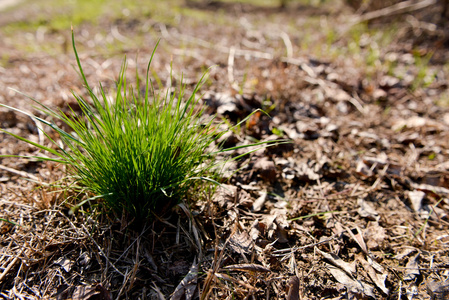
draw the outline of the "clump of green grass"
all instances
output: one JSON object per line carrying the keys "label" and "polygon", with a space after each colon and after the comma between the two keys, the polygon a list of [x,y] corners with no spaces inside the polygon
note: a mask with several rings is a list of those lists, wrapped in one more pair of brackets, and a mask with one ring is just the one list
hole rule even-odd
{"label": "clump of green grass", "polygon": [[67,165],[70,173],[76,181],[78,186],[94,195],[91,199],[103,198],[102,203],[109,209],[119,214],[123,213],[139,221],[150,219],[156,214],[162,213],[177,203],[196,183],[215,182],[220,175],[220,170],[217,155],[232,149],[217,148],[215,142],[223,132],[218,132],[213,117],[204,122],[203,113],[204,109],[199,104],[197,94],[205,77],[203,76],[185,102],[185,90],[182,85],[176,93],[156,94],[149,78],[150,67],[154,52],[148,64],[144,96],[137,93],[141,88],[128,88],[125,75],[126,61],[124,62],[116,86],[114,103],[107,100],[106,92],[100,84],[98,96],[87,81],[75,45],[74,35],[72,30],[72,43],[80,74],[90,98],[90,102],[79,95],[73,93],[81,109],[80,115],[73,112],[69,115],[52,109],[30,98],[38,104],[41,111],[56,120],[61,120],[70,130],[64,130],[54,123],[3,104],[0,105],[26,114],[51,128],[59,134],[62,145],[46,134],[47,138],[54,144],[56,149],[39,144],[2,129],[2,131],[52,154],[54,158],[36,157],[43,160],[50,160]]}

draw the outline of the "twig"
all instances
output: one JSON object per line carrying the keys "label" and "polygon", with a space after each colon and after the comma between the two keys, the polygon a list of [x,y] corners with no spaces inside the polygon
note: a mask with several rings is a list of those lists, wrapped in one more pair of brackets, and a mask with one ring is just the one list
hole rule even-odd
{"label": "twig", "polygon": [[233,45],[229,50],[228,63],[227,71],[228,73],[228,80],[234,90],[239,91],[239,88],[236,82],[233,74],[234,70],[234,59],[235,57],[236,49]]}
{"label": "twig", "polygon": [[118,31],[118,27],[115,25],[113,26],[111,26],[111,35],[116,39],[121,42],[125,43],[128,42],[128,39]]}
{"label": "twig", "polygon": [[314,247],[321,244],[329,242],[335,239],[335,235],[330,238],[316,243],[305,245],[305,246],[289,248],[277,250],[272,252],[273,254],[273,256],[279,256],[290,255],[299,250],[302,250],[307,248]]}
{"label": "twig", "polygon": [[135,243],[138,241],[149,228],[148,226],[148,229],[146,225],[145,224],[144,228],[137,238],[130,244],[127,248],[119,257],[119,258],[116,259],[116,261],[120,261],[124,255],[128,253],[128,252],[134,244]]}
{"label": "twig", "polygon": [[352,97],[350,97],[348,101],[363,115],[367,115],[367,111],[365,107],[355,98],[356,96],[357,98],[357,94],[354,94],[354,97]]}
{"label": "twig", "polygon": [[87,234],[88,236],[91,240],[97,247],[102,256],[105,258],[108,263],[112,266],[114,270],[124,277],[126,278],[126,275],[124,274],[120,271],[117,268],[109,259],[107,255],[103,252],[101,248],[97,243],[92,237],[87,229],[84,225],[85,224],[81,224],[82,227]]}
{"label": "twig", "polygon": [[19,254],[15,256],[15,257],[8,265],[0,275],[0,284],[6,276],[10,270],[16,263],[17,261],[24,251],[25,247],[25,245],[24,245],[21,250]]}
{"label": "twig", "polygon": [[291,59],[293,55],[293,47],[290,39],[287,33],[283,31],[281,31],[280,37],[281,37],[286,47],[286,51],[287,59]]}
{"label": "twig", "polygon": [[4,170],[11,173],[24,177],[27,177],[35,181],[39,182],[39,178],[33,175],[26,172],[17,170],[12,168],[7,167],[3,165],[0,165],[0,169]]}
{"label": "twig", "polygon": [[407,0],[409,1],[404,1],[384,8],[364,14],[360,16],[356,17],[351,26],[360,23],[372,20],[383,17],[387,17],[395,15],[400,14],[406,13],[422,9],[435,4],[438,2],[435,0],[425,0],[418,2],[411,0]]}
{"label": "twig", "polygon": [[[185,35],[178,32],[175,32],[176,37],[181,40],[188,42],[193,42],[203,47],[216,50],[223,53],[230,53],[230,48],[211,43],[202,39],[192,36]],[[260,51],[240,49],[235,48],[234,56],[241,56],[257,58],[262,59],[271,60],[275,59],[274,55],[270,53]],[[304,65],[304,60],[296,58],[290,57],[280,57],[279,60],[286,63],[298,66]],[[159,25],[161,32],[166,39],[170,38],[171,34],[167,30],[165,26]]]}

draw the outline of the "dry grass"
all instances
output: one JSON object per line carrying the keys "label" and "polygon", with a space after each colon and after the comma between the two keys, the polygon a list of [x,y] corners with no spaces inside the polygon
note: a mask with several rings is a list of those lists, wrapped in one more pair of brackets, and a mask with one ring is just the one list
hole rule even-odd
{"label": "dry grass", "polygon": [[[324,6],[317,21],[317,7],[295,11],[291,2],[291,10],[282,12],[253,6],[236,6],[220,15],[202,9],[201,16],[211,14],[220,24],[182,15],[176,23],[153,22],[147,18],[121,19],[116,28],[121,35],[150,44],[162,35],[161,50],[173,54],[172,62],[194,86],[198,73],[213,64],[217,65],[203,89],[210,112],[220,111],[232,124],[256,108],[270,109],[272,118],[259,115],[226,138],[229,145],[248,143],[249,137],[268,141],[275,134],[294,139],[294,144],[255,152],[251,158],[237,162],[236,168],[242,168],[227,183],[227,190],[193,195],[198,201],[189,207],[184,201],[168,215],[136,231],[128,227],[127,219],[105,216],[96,207],[85,207],[72,216],[64,202],[67,196],[57,191],[36,189],[35,183],[20,179],[28,174],[48,183],[64,174],[54,166],[2,159],[1,181],[0,216],[22,226],[1,222],[0,253],[1,298],[64,298],[179,299],[280,299],[364,298],[389,299],[441,297],[447,289],[449,184],[447,107],[434,105],[444,102],[447,83],[446,51],[442,44],[441,27],[429,32],[426,23],[405,22],[397,34],[377,34],[368,26],[365,32],[351,32],[333,39],[330,32],[320,32],[316,28],[345,27],[345,20]],[[23,52],[17,52],[0,71],[1,97],[24,107],[20,99],[7,93],[3,86],[7,85],[64,108],[59,99],[71,88],[78,90],[76,75],[66,63],[68,56],[54,57],[39,53],[23,58]],[[120,68],[122,55],[102,57],[93,52],[85,58],[88,81],[100,74],[106,86],[114,84],[112,78]],[[37,139],[34,122],[18,116],[1,125]],[[155,57],[154,71],[160,76],[160,89],[166,84],[171,58],[163,55]],[[2,136],[2,153],[30,154],[35,150]],[[85,24],[79,42],[87,48],[98,29]],[[437,74],[429,84],[412,85],[423,70],[429,74]],[[428,65],[416,66],[417,57],[434,54]],[[124,49],[133,69],[136,48]],[[379,52],[369,67],[364,61],[375,51],[375,43]],[[107,39],[97,36],[96,47],[103,49]],[[138,61],[144,61],[151,54],[143,48]],[[64,33],[55,33],[47,39],[56,39]],[[25,35],[17,35],[17,42],[25,41]],[[380,36],[392,38],[383,45]],[[232,26],[238,19],[242,26]]]}

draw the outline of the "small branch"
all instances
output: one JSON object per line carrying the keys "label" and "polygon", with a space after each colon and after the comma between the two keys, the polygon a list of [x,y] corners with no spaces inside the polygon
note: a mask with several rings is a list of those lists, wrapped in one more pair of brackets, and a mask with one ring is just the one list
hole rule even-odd
{"label": "small branch", "polygon": [[14,258],[8,265],[0,275],[0,283],[3,282],[4,279],[10,270],[16,263],[19,258],[22,254],[24,252],[25,246],[23,246],[20,253],[14,257]]}
{"label": "small branch", "polygon": [[7,167],[3,165],[0,165],[0,169],[20,176],[29,178],[37,182],[41,181],[39,179],[39,178],[33,175],[26,172],[17,170],[12,168]]}
{"label": "small branch", "polygon": [[97,243],[92,237],[87,229],[83,224],[82,226],[87,235],[90,239],[97,247],[102,256],[105,258],[108,263],[112,266],[114,270],[126,279],[127,277],[127,275],[126,275],[120,271],[118,269],[109,259],[107,255],[105,254],[101,248]]}
{"label": "small branch", "polygon": [[384,8],[364,14],[355,18],[352,25],[384,17],[387,17],[395,15],[407,13],[422,9],[437,3],[437,0],[425,0],[417,2],[413,0],[407,0],[409,1],[404,1]]}
{"label": "small branch", "polygon": [[239,87],[235,80],[233,72],[234,72],[234,61],[236,50],[237,49],[233,46],[229,49],[228,64],[227,70],[228,74],[228,80],[234,90],[239,91]]}
{"label": "small branch", "polygon": [[287,33],[283,31],[281,31],[280,37],[281,37],[286,47],[286,51],[287,59],[291,59],[293,56],[293,47],[290,39]]}

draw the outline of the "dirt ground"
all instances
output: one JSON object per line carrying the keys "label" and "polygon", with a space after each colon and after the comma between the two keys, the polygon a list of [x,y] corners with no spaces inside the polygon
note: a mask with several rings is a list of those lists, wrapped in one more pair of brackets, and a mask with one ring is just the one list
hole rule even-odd
{"label": "dirt ground", "polygon": [[[356,11],[340,2],[301,4],[292,0],[283,10],[273,1],[270,6],[232,2],[177,1],[175,12],[164,20],[163,9],[139,7],[138,12],[125,10],[119,15],[106,15],[93,22],[84,21],[74,26],[75,37],[87,77],[91,84],[101,81],[106,89],[113,88],[125,55],[128,62],[129,81],[133,81],[136,73],[145,74],[146,64],[157,41],[161,39],[152,67],[154,80],[160,90],[166,87],[172,64],[175,84],[182,78],[190,89],[210,66],[210,75],[201,90],[209,112],[234,124],[259,107],[271,115],[256,114],[243,126],[226,136],[226,146],[241,145],[256,140],[290,139],[291,143],[259,150],[230,166],[230,171],[241,169],[224,180],[214,195],[207,189],[184,200],[169,213],[135,231],[126,219],[101,213],[101,208],[92,203],[71,215],[70,208],[85,195],[75,195],[63,187],[70,185],[63,167],[52,163],[13,157],[0,157],[0,219],[0,264],[0,299],[384,299],[449,299],[449,157],[448,32],[440,13],[441,7],[433,2],[419,10],[415,7],[399,12],[383,11],[380,16],[364,19],[369,12],[360,8]],[[75,62],[70,40],[70,28],[57,29],[44,21],[35,29],[12,30],[11,25],[30,22],[37,13],[55,13],[32,4],[0,12],[0,102],[38,114],[24,93],[49,106],[67,110],[67,104],[75,104],[71,91],[83,94],[82,84],[74,68]],[[0,108],[0,127],[36,142],[46,143],[35,120],[6,108]],[[6,134],[0,133],[0,155],[43,155],[34,148]]]}

